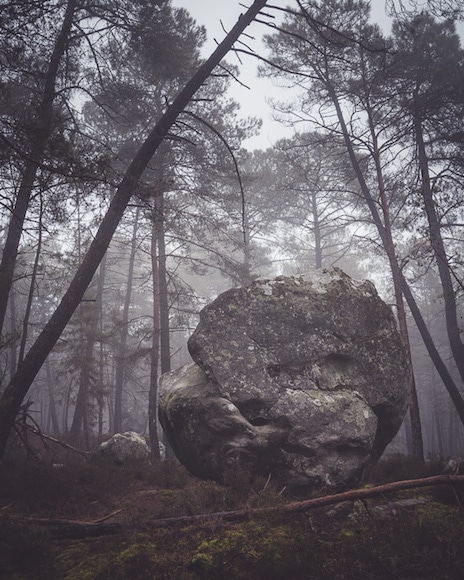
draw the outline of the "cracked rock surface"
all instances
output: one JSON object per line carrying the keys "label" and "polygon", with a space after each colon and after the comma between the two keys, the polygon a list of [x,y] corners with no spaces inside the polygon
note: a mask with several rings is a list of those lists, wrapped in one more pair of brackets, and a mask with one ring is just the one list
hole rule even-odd
{"label": "cracked rock surface", "polygon": [[372,283],[354,281],[340,270],[334,269],[306,278],[280,277],[270,280],[257,280],[248,286],[227,291],[201,311],[199,325],[187,343],[194,362],[162,377],[159,414],[162,425],[179,460],[194,474],[202,478],[223,481],[229,472],[241,471],[248,475],[269,477],[290,489],[310,489],[324,485],[337,491],[360,484],[366,470],[376,462],[398,430],[405,414],[411,381],[411,370],[391,309],[380,299]]}

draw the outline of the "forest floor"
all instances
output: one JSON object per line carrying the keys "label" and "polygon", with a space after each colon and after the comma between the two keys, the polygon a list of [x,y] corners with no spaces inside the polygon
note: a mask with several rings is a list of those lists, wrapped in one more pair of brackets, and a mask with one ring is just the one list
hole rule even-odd
{"label": "forest floor", "polygon": [[[121,467],[89,462],[69,454],[58,463],[35,458],[7,459],[0,471],[0,580],[138,579],[177,580],[198,578],[225,579],[374,579],[463,579],[464,564],[464,491],[461,487],[441,486],[397,492],[384,496],[291,514],[283,514],[280,509],[291,500],[269,480],[248,481],[232,473],[225,487],[192,477],[174,460],[151,466],[137,464]],[[407,458],[397,456],[381,461],[372,474],[369,485],[437,474],[438,463],[416,464]],[[276,509],[230,522],[213,514],[267,507]],[[189,521],[184,516],[201,516]],[[325,495],[322,489],[316,496]]]}

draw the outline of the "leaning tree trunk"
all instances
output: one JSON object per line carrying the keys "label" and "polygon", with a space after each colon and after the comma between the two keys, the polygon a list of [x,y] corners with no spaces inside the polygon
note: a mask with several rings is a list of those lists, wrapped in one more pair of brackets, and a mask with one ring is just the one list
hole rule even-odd
{"label": "leaning tree trunk", "polygon": [[[401,269],[399,265],[393,238],[392,227],[389,205],[386,194],[377,136],[373,120],[369,110],[368,116],[373,146],[373,153],[380,196],[380,203],[383,214],[383,221],[385,237],[384,244],[385,249],[389,262],[392,275],[399,328],[402,339],[406,349],[412,368],[411,351],[407,321],[401,279]],[[424,462],[424,449],[419,405],[414,373],[413,372],[409,404],[409,410],[411,422],[411,433],[412,455],[420,461]]]}
{"label": "leaning tree trunk", "polygon": [[[457,386],[450,374],[437,349],[428,329],[421,312],[411,291],[410,287],[403,274],[400,269],[401,288],[417,327],[420,333],[425,346],[443,383],[451,398],[463,425],[464,425],[464,400]],[[378,213],[376,204],[371,194],[358,163],[355,151],[349,137],[341,109],[332,86],[328,87],[333,96],[335,105],[338,106],[338,114],[342,127],[344,127],[344,138],[355,173],[362,190],[362,192],[380,236],[383,244],[385,239],[385,229]]]}
{"label": "leaning tree trunk", "polygon": [[240,18],[209,58],[199,69],[183,88],[144,142],[131,162],[90,246],[88,251],[57,308],[11,379],[0,399],[0,461],[3,457],[8,438],[21,405],[33,381],[48,355],[58,340],[69,320],[79,304],[101,261],[130,200],[133,192],[153,155],[181,113],[201,86],[208,78],[214,69],[226,55],[245,28],[250,24],[266,4],[268,0],[256,0],[253,4]]}
{"label": "leaning tree trunk", "polygon": [[[383,177],[377,148],[374,158],[381,197],[381,203],[384,217],[384,221],[382,221],[361,169],[355,152],[338,98],[332,85],[327,83],[329,93],[334,104],[344,139],[352,165],[374,222],[376,226],[391,268],[400,332],[410,361],[410,346],[403,299],[403,279],[393,242],[389,212],[383,184]],[[419,408],[416,387],[413,379],[410,394],[410,408],[412,447],[413,455],[423,462],[424,459],[423,443]],[[375,131],[371,125],[371,135],[376,143]]]}

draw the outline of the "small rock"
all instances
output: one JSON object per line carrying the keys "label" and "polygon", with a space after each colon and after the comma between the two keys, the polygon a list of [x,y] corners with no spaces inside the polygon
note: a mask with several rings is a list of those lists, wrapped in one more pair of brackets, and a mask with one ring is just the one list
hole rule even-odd
{"label": "small rock", "polygon": [[148,464],[150,460],[149,448],[144,438],[140,435],[132,431],[128,431],[124,433],[117,433],[108,440],[100,444],[93,456],[102,457],[116,465],[123,465],[134,459],[143,461]]}

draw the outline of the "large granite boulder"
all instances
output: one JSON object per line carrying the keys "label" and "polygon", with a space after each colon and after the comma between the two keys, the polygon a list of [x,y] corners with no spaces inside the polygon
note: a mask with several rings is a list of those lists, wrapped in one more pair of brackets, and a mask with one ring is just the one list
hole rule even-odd
{"label": "large granite boulder", "polygon": [[194,475],[222,482],[229,472],[239,470],[252,476],[269,476],[286,487],[309,489],[323,485],[339,490],[359,484],[367,468],[375,463],[400,427],[406,410],[411,381],[411,369],[391,309],[380,299],[372,283],[354,281],[340,270],[334,269],[307,278],[280,277],[272,280],[257,280],[249,286],[226,291],[201,312],[199,325],[187,343],[194,362],[163,377],[159,412],[160,420],[177,457]]}

